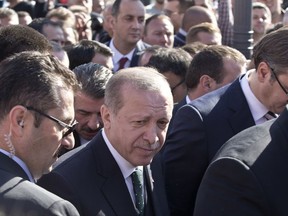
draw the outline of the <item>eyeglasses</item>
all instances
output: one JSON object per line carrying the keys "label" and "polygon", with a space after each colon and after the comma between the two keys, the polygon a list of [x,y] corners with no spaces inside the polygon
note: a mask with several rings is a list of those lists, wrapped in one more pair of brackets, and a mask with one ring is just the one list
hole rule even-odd
{"label": "eyeglasses", "polygon": [[69,125],[58,119],[54,117],[44,113],[39,110],[36,109],[32,107],[28,106],[27,108],[26,106],[27,110],[28,110],[36,112],[41,115],[48,118],[49,119],[55,122],[59,125],[64,128],[65,128],[69,129],[63,134],[63,138],[67,136],[74,131],[78,122],[76,121],[75,121],[70,125]]}
{"label": "eyeglasses", "polygon": [[281,88],[288,97],[288,92],[285,88],[281,83],[278,78],[273,68],[271,67],[269,67],[271,66],[267,64],[271,71],[276,80]]}
{"label": "eyeglasses", "polygon": [[179,86],[184,83],[185,80],[184,79],[182,80],[177,84],[173,87],[171,89],[172,95],[174,91],[178,86]]}

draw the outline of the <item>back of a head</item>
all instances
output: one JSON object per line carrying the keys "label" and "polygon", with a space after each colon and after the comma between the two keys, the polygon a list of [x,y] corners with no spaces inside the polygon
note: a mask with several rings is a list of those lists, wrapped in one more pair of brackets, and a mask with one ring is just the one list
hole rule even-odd
{"label": "back of a head", "polygon": [[[185,79],[188,89],[192,89],[196,88],[200,81],[200,79],[203,75],[207,75],[212,78],[217,82],[215,83],[221,83],[225,77],[227,71],[224,71],[224,58],[230,59],[232,60],[243,69],[245,68],[246,64],[246,58],[242,53],[235,49],[227,46],[221,45],[212,45],[208,46],[201,51],[195,55],[190,65]],[[239,71],[239,75],[240,73],[243,71]]]}
{"label": "back of a head", "polygon": [[[212,35],[219,40],[219,44],[220,43],[222,38],[220,29],[215,24],[206,22],[205,23],[201,23],[191,27],[188,31],[187,33],[186,40],[186,44],[192,43],[195,42],[202,42],[201,39],[200,37],[199,39],[199,33],[202,32],[207,33]],[[210,45],[212,44],[208,44],[206,45]]]}
{"label": "back of a head", "polygon": [[91,62],[95,54],[100,54],[104,56],[111,57],[112,57],[113,53],[111,50],[108,46],[97,41],[95,41],[83,39],[78,43],[72,46],[67,49],[67,53],[69,58],[70,64],[70,69],[73,69],[78,66],[87,63]]}
{"label": "back of a head", "polygon": [[51,55],[47,54],[43,54],[33,51],[21,52],[7,58],[0,63],[0,83],[1,87],[0,92],[0,109],[1,111],[0,120],[9,112],[11,108],[17,105],[33,106],[44,111],[57,107],[61,102],[61,98],[59,98],[59,90],[64,89],[71,90],[75,92],[78,88],[78,84],[74,73],[61,64],[58,60]]}
{"label": "back of a head", "polygon": [[58,26],[62,28],[60,24],[51,20],[47,18],[37,18],[33,19],[31,23],[28,26],[32,28],[40,33],[44,35],[43,28],[44,26],[49,25],[54,26]]}
{"label": "back of a head", "polygon": [[0,56],[0,62],[10,55],[24,51],[38,51],[42,53],[43,53],[51,51],[51,46],[48,40],[42,35],[33,29],[29,27],[20,25],[11,25],[13,26],[9,26],[0,28],[0,45],[1,49]]}
{"label": "back of a head", "polygon": [[277,68],[277,71],[283,71],[283,69],[287,69],[288,67],[287,55],[288,45],[287,34],[288,36],[288,27],[283,27],[266,35],[254,46],[253,51],[252,59],[254,60],[255,68],[257,69],[259,64],[262,62],[267,62],[272,67]]}
{"label": "back of a head", "polygon": [[81,86],[81,91],[92,98],[99,99],[104,98],[105,94],[106,85],[108,81],[112,76],[113,75],[112,71],[105,67],[99,64],[93,63],[86,63],[88,64],[83,64],[73,69],[73,70],[76,75],[77,79]]}
{"label": "back of a head", "polygon": [[159,48],[150,58],[148,63],[146,66],[156,68],[160,73],[171,72],[178,76],[182,77],[184,79],[189,66],[191,61],[191,56],[185,51],[179,48]]}
{"label": "back of a head", "polygon": [[72,11],[64,7],[60,7],[53,9],[48,12],[46,16],[48,18],[54,21],[59,22],[60,22],[62,26],[75,27],[76,20],[75,16]]}
{"label": "back of a head", "polygon": [[185,45],[181,47],[181,48],[187,52],[193,57],[194,57],[194,55],[201,51],[206,47],[207,47],[207,45],[200,42],[196,42],[192,43],[186,44]]}
{"label": "back of a head", "polygon": [[186,10],[186,11],[184,14],[182,22],[182,28],[187,32],[191,27],[196,25],[202,23],[206,22],[215,24],[217,27],[217,20],[213,12],[208,9],[201,6],[193,6]]}
{"label": "back of a head", "polygon": [[164,76],[152,68],[142,67],[130,67],[132,68],[127,68],[120,70],[115,74],[111,77],[106,86],[105,97],[105,103],[112,111],[115,115],[122,107],[124,102],[123,99],[124,96],[121,91],[125,88],[131,88],[131,90],[147,92],[147,91],[160,92],[167,94],[169,98],[169,102],[173,105],[173,99],[169,84]]}

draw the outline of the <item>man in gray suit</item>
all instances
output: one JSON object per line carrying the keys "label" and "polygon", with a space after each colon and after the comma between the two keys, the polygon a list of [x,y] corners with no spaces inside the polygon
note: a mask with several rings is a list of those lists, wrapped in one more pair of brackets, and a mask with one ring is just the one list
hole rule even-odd
{"label": "man in gray suit", "polygon": [[35,181],[42,176],[42,174],[50,171],[52,163],[56,162],[60,148],[72,148],[74,144],[71,133],[74,128],[74,111],[73,107],[74,97],[74,92],[78,87],[74,73],[64,66],[51,55],[31,51],[16,54],[4,60],[0,64],[0,111],[0,215],[9,215],[13,216],[26,215],[79,215],[74,206],[70,203],[36,185]]}
{"label": "man in gray suit", "polygon": [[197,196],[194,215],[197,216],[231,216],[254,216],[258,215],[265,216],[284,216],[288,215],[288,208],[287,204],[288,196],[288,175],[287,171],[288,157],[288,108],[287,105],[283,112],[278,119],[271,120],[259,125],[251,127],[237,134],[226,143],[217,154],[208,168],[201,183]]}

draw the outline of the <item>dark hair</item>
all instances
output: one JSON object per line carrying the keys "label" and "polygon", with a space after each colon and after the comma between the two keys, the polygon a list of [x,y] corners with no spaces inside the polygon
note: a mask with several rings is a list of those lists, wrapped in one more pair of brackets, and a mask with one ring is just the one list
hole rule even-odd
{"label": "dark hair", "polygon": [[186,84],[188,89],[192,89],[196,88],[199,83],[201,76],[207,75],[214,79],[217,83],[221,83],[225,77],[228,72],[224,70],[224,64],[223,59],[225,58],[232,59],[240,65],[244,66],[246,62],[244,55],[237,50],[227,46],[219,45],[210,45],[205,48],[201,51],[195,55],[191,63],[186,76]]}
{"label": "dark hair", "polygon": [[287,27],[283,27],[266,35],[254,46],[253,51],[252,60],[253,58],[256,70],[261,62],[265,62],[269,63],[271,67],[275,68],[275,73],[281,73],[282,69],[287,69],[288,65],[287,57],[288,43],[287,37],[288,33],[288,29]]}
{"label": "dark hair", "polygon": [[95,54],[100,54],[108,57],[113,56],[113,53],[109,47],[102,43],[95,41],[83,39],[78,43],[67,48],[66,50],[69,58],[70,64],[70,69],[73,69],[78,66],[87,63],[91,62]]}
{"label": "dark hair", "polygon": [[81,91],[90,97],[95,99],[104,98],[105,94],[106,85],[108,81],[112,76],[112,71],[103,66],[99,64],[93,63],[86,63],[88,64],[84,64],[77,67],[73,70],[76,75],[77,79],[81,86]]}
{"label": "dark hair", "polygon": [[[74,73],[68,69],[50,54],[42,54],[38,52],[31,51],[27,52],[18,53],[4,60],[0,64],[0,86],[1,84],[0,93],[0,119],[3,119],[15,105],[31,106],[44,112],[62,105],[62,99],[59,95],[60,89],[72,90],[74,93],[78,88],[78,83]],[[35,121],[35,125],[39,124],[40,122]]]}
{"label": "dark hair", "polygon": [[1,49],[0,56],[0,62],[5,59],[5,58],[14,54],[17,53],[24,51],[38,51],[42,53],[48,52],[51,51],[51,46],[48,40],[42,35],[40,33],[29,27],[20,25],[10,25],[12,26],[8,26],[2,27],[0,29],[0,45]]}
{"label": "dark hair", "polygon": [[162,47],[162,48],[157,49],[155,53],[151,56],[147,65],[146,66],[155,68],[156,69],[161,73],[170,72],[174,73],[175,75],[179,76],[184,79],[189,66],[191,61],[191,56],[185,51],[179,48],[166,48]]}

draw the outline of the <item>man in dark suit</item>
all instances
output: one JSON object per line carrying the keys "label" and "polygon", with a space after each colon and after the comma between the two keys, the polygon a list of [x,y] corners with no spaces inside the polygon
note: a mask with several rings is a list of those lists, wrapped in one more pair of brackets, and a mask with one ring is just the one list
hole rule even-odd
{"label": "man in dark suit", "polygon": [[[238,51],[230,47],[215,45],[206,48],[197,54],[192,61],[186,77],[186,82],[189,87],[188,94],[185,99],[190,101],[189,104],[182,107],[173,115],[173,120],[170,125],[167,139],[165,145],[163,157],[165,166],[165,175],[167,194],[171,212],[172,215],[192,215],[197,191],[202,177],[208,164],[208,160],[206,157],[207,146],[205,144],[206,139],[205,134],[205,130],[203,121],[218,101],[220,97],[225,91],[228,88],[226,84],[230,83],[238,77],[241,72],[245,71],[246,61],[245,57]],[[224,85],[226,87],[219,88]],[[176,108],[175,106],[173,112]]]}
{"label": "man in dark suit", "polygon": [[185,98],[179,102],[179,105],[176,105],[173,110],[173,116],[180,107],[184,105],[189,103],[194,100],[231,82],[235,80],[240,74],[245,72],[246,59],[242,53],[237,50],[227,46],[217,45],[212,45],[205,48],[194,56],[186,74],[185,81],[187,88],[187,94]]}
{"label": "man in dark suit", "polygon": [[271,34],[267,34],[254,48],[253,53],[253,57],[255,68],[249,71],[240,79],[235,81],[229,88],[208,116],[205,121],[207,137],[207,143],[209,147],[209,159],[211,160],[219,149],[227,140],[241,131],[247,128],[267,121],[267,114],[269,111],[274,113],[273,115],[281,113],[284,109],[287,101],[288,71],[287,73],[288,64],[286,60],[286,51],[288,48],[288,44],[283,43],[288,32],[288,28],[283,28],[283,29],[276,31]]}
{"label": "man in dark suit", "polygon": [[[103,130],[91,141],[86,145],[70,152],[63,156],[68,158],[54,168],[51,174],[43,176],[38,183],[45,188],[72,202],[78,210],[82,216],[99,215],[117,215],[121,216],[132,215],[160,216],[169,214],[160,162],[157,156],[150,166],[151,161],[164,144],[167,127],[172,115],[173,99],[168,82],[162,75],[152,68],[135,67],[121,70],[110,78],[106,86],[105,95],[105,102],[101,109],[101,114],[104,125]],[[139,193],[135,194],[137,188],[134,184],[133,172],[137,170],[142,170],[142,177],[143,183]],[[142,194],[141,198],[137,197]]]}
{"label": "man in dark suit", "polygon": [[[269,110],[276,113],[280,113],[286,105],[287,101],[286,89],[281,87],[281,82],[287,81],[287,75],[284,71],[288,65],[286,59],[286,52],[288,44],[283,44],[285,36],[288,32],[286,28],[264,37],[258,45],[254,47],[254,60],[256,69],[249,71],[238,80],[231,84],[214,108],[204,119],[203,124],[203,130],[196,134],[204,133],[206,140],[202,144],[204,149],[202,157],[206,160],[211,161],[218,149],[230,138],[237,133],[251,126],[267,121],[266,114]],[[171,157],[170,163],[175,163],[181,160],[176,158]],[[199,167],[193,171],[200,173],[205,166]],[[184,169],[182,177],[178,174],[180,180],[185,178],[187,174]],[[192,163],[185,162],[190,165],[187,169],[191,170]],[[201,154],[194,150],[193,155]],[[197,161],[195,164],[204,164]],[[193,125],[193,120],[189,123]],[[191,153],[190,158],[194,158]],[[164,170],[169,170],[168,167]],[[184,152],[186,150],[180,149]],[[202,172],[204,174],[205,168]],[[194,214],[193,211],[189,213]],[[168,144],[165,149],[168,148]],[[170,197],[168,193],[168,198]],[[186,208],[181,208],[185,210]]]}
{"label": "man in dark suit", "polygon": [[43,174],[49,172],[53,163],[57,160],[59,152],[61,148],[73,148],[73,143],[71,133],[76,125],[73,124],[74,114],[73,104],[74,100],[74,93],[78,85],[74,74],[51,55],[30,51],[17,54],[7,58],[0,63],[0,83],[1,87],[0,92],[0,125],[1,129],[0,144],[0,214],[16,216],[21,215],[79,215],[74,206],[70,203],[36,185],[35,181],[40,178]]}
{"label": "man in dark suit", "polygon": [[145,8],[143,4],[140,0],[116,0],[112,7],[112,23],[113,35],[112,39],[108,44],[111,49],[114,53],[113,59],[114,69],[115,72],[122,68],[133,67],[138,65],[138,63],[140,52],[144,50],[148,45],[142,42],[141,38],[144,30],[145,22]]}
{"label": "man in dark suit", "polygon": [[286,171],[286,167],[288,163],[288,136],[288,108],[287,105],[284,111],[277,120],[271,120],[265,123],[247,129],[237,134],[226,143],[217,154],[208,168],[204,176],[198,192],[197,197],[194,216],[204,216],[208,215],[213,216],[230,216],[255,215],[268,216],[284,216],[288,214],[288,208],[287,203],[288,195],[288,176]]}

